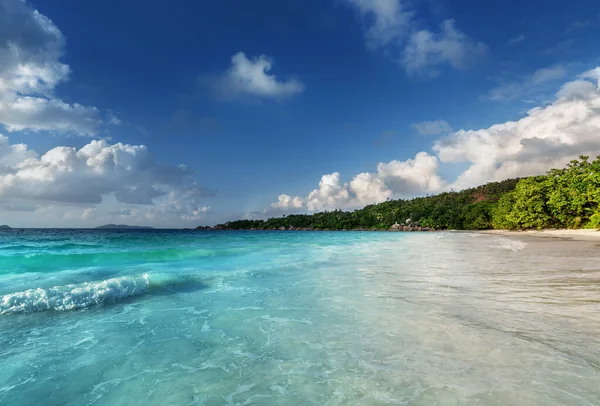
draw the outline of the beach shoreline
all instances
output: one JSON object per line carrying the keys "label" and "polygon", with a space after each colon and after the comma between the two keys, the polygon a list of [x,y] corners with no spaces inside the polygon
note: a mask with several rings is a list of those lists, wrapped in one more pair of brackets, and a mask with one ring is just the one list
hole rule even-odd
{"label": "beach shoreline", "polygon": [[577,241],[585,241],[600,242],[600,231],[589,229],[544,229],[542,230],[527,230],[521,231],[499,230],[481,230],[476,232],[483,234],[496,235],[506,237],[516,237],[520,238],[522,237],[548,239],[555,239]]}

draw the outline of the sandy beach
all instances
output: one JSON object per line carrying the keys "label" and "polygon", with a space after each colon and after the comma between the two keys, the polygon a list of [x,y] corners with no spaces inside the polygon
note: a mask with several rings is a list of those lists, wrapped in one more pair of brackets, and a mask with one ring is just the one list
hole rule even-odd
{"label": "sandy beach", "polygon": [[522,238],[520,237],[539,238],[550,238],[577,241],[600,241],[600,231],[587,229],[578,229],[574,230],[570,229],[547,229],[543,230],[532,230],[520,231],[498,230],[488,230],[480,231],[480,233],[486,234],[499,235],[509,237],[515,237]]}

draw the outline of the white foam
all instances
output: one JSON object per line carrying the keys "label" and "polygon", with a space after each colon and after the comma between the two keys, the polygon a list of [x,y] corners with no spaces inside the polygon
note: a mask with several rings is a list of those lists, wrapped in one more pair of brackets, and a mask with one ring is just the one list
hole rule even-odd
{"label": "white foam", "polygon": [[8,294],[0,297],[0,315],[15,313],[27,313],[48,310],[61,311],[78,309],[109,302],[114,302],[129,297],[143,294],[147,292],[150,286],[149,275],[144,274],[139,276],[132,276],[113,278],[97,282],[89,282],[52,287],[47,289],[39,288]]}
{"label": "white foam", "polygon": [[505,250],[518,251],[525,249],[527,245],[524,241],[504,239],[503,239],[496,244],[494,244],[489,246],[490,248],[505,249]]}

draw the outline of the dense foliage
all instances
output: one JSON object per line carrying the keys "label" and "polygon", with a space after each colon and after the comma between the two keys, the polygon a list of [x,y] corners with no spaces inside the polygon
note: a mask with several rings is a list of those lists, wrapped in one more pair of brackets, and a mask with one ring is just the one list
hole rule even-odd
{"label": "dense foliage", "polygon": [[600,156],[594,162],[589,162],[589,157],[581,156],[579,160],[573,160],[563,169],[553,169],[543,176],[534,177],[521,180],[513,191],[502,196],[494,213],[492,223],[495,228],[519,229],[534,228],[600,228]]}
{"label": "dense foliage", "polygon": [[280,229],[349,230],[359,229],[372,230],[386,230],[396,223],[405,223],[408,218],[425,228],[471,230],[497,228],[507,229],[600,227],[600,157],[591,163],[588,157],[583,156],[578,160],[571,161],[565,169],[553,169],[545,175],[490,183],[474,188],[405,200],[391,200],[378,204],[370,205],[358,210],[345,212],[339,210],[309,214],[290,215],[266,220],[240,220],[230,222],[214,227],[218,229],[244,230],[255,229],[259,230]]}

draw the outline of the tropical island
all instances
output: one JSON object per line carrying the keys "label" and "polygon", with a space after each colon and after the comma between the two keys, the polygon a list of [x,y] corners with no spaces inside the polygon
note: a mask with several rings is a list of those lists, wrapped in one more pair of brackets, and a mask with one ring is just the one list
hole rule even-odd
{"label": "tropical island", "polygon": [[564,169],[552,169],[544,175],[493,182],[460,191],[452,191],[429,196],[406,199],[391,200],[352,211],[335,210],[310,214],[297,214],[263,220],[237,220],[210,227],[197,227],[201,230],[385,230],[412,231],[445,230],[476,230],[497,229],[512,230],[562,228],[577,228],[600,229],[600,156],[590,162],[588,156],[580,156],[579,160],[572,160]]}
{"label": "tropical island", "polygon": [[0,225],[0,230],[11,230],[12,228],[10,226],[6,225]]}

